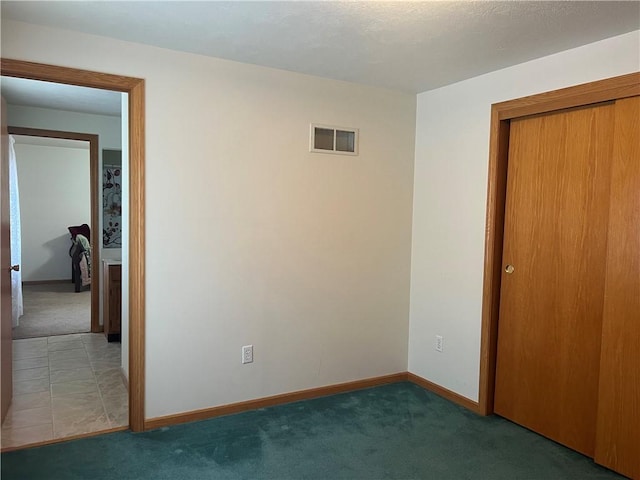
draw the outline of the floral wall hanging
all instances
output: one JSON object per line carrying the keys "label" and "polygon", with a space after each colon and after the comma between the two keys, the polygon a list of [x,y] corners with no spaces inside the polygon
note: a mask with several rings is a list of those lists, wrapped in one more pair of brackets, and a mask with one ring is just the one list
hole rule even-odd
{"label": "floral wall hanging", "polygon": [[122,180],[121,167],[105,165],[103,168],[103,248],[122,248],[122,242],[121,217],[122,213],[122,191],[121,184]]}

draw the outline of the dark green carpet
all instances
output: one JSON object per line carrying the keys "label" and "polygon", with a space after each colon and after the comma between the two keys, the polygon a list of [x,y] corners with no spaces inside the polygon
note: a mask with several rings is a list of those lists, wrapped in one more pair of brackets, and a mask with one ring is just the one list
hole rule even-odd
{"label": "dark green carpet", "polygon": [[365,390],[259,410],[137,434],[124,432],[2,454],[2,480],[69,479],[355,479],[505,479],[550,480],[571,479],[582,480],[623,478],[597,465],[587,458],[498,417],[480,417],[413,384],[399,383]]}

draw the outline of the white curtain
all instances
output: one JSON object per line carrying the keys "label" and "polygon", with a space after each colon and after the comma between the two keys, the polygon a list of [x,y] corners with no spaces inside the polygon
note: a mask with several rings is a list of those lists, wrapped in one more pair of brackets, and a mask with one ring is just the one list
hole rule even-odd
{"label": "white curtain", "polygon": [[[14,146],[15,140],[12,136],[9,136],[9,163],[10,223],[11,265],[21,265],[21,238],[19,197],[16,158]],[[22,288],[21,271],[11,272],[12,300],[12,319],[13,327],[17,327],[19,323],[19,319],[23,314],[23,303]]]}

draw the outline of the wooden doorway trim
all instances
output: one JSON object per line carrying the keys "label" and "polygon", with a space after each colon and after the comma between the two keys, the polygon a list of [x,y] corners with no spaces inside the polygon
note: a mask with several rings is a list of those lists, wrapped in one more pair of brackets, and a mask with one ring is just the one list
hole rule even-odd
{"label": "wooden doorway trim", "polygon": [[[96,239],[101,237],[97,228],[98,224],[98,181],[99,139],[98,135],[82,133],[30,128],[8,126],[8,134],[17,135],[84,141],[89,142],[90,171],[90,184],[91,210],[90,217],[93,233],[90,240],[91,248],[91,263],[94,267],[100,264],[100,251],[98,242]],[[99,321],[99,313],[100,275],[93,274],[91,281],[91,332],[96,333],[101,331]]]}
{"label": "wooden doorway trim", "polygon": [[129,112],[129,183],[130,187],[129,203],[130,207],[129,222],[130,226],[129,245],[129,423],[132,431],[144,431],[145,379],[145,274],[145,103],[145,83],[143,79],[122,76],[2,58],[0,62],[2,75],[8,76],[124,92],[128,94]]}
{"label": "wooden doorway trim", "polygon": [[516,118],[609,101],[640,95],[640,72],[611,78],[491,105],[491,118],[489,163],[486,219],[481,342],[479,393],[478,412],[483,415],[489,415],[493,413],[500,299],[504,219],[506,195],[510,121]]}

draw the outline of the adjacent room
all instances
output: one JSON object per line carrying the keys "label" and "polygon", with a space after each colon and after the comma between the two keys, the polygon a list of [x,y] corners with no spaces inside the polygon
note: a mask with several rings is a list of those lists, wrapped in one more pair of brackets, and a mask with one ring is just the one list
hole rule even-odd
{"label": "adjacent room", "polygon": [[[88,289],[92,311],[89,329],[68,340],[87,357],[51,358],[49,344],[25,350],[13,337],[11,281],[17,275],[9,243],[4,127],[45,128],[53,106],[9,104],[3,118],[2,208],[2,478],[464,478],[591,479],[640,478],[640,392],[640,261],[638,197],[640,186],[640,2],[366,2],[2,2],[2,82],[22,80],[114,92],[120,100],[119,142],[110,142],[89,118],[101,114],[60,107],[57,114],[84,120],[62,129],[96,138],[98,209],[62,227],[90,225],[91,257],[99,272]],[[83,406],[99,412],[100,434],[71,421],[66,439],[56,435],[56,420],[81,409],[64,400],[52,381],[62,360],[67,368],[91,370],[94,404]],[[25,375],[48,375],[43,404],[11,404]],[[51,425],[51,437],[11,443],[6,424],[16,421],[25,429]],[[113,354],[93,356],[88,335],[121,345],[115,368]],[[125,387],[112,399],[101,391],[103,363]],[[107,407],[116,396],[128,405],[112,421]],[[43,352],[39,365],[24,363],[26,350]],[[66,251],[66,286],[74,288],[70,255]],[[111,332],[111,312],[120,313],[119,332]],[[119,212],[115,176],[120,176],[123,202]],[[111,302],[112,282],[119,282],[117,307]],[[33,272],[23,260],[21,285]],[[35,114],[9,123],[15,111]]]}
{"label": "adjacent room", "polygon": [[[12,77],[2,77],[0,87],[6,109],[3,120],[8,126],[11,182],[10,189],[11,264],[21,267],[12,273],[13,397],[2,428],[3,447],[13,447],[101,431],[128,425],[128,396],[121,358],[128,353],[121,348],[119,290],[123,231],[121,218],[123,209],[122,183],[124,175],[121,163],[121,93]],[[118,322],[105,321],[117,316]]]}
{"label": "adjacent room", "polygon": [[[34,338],[91,331],[90,317],[91,313],[90,276],[86,273],[83,283],[82,275],[78,276],[80,283],[75,283],[75,270],[73,262],[71,236],[67,228],[91,223],[90,162],[88,142],[22,135],[12,135],[19,192],[16,202],[21,223],[12,223],[12,231],[20,231],[20,258],[23,306],[23,314],[18,318],[13,331],[13,339]],[[89,234],[89,228],[77,241],[81,239],[86,242],[86,250],[90,255]],[[84,258],[82,265],[88,272],[86,256],[78,254],[75,258]],[[3,90],[3,97],[8,97]]]}

